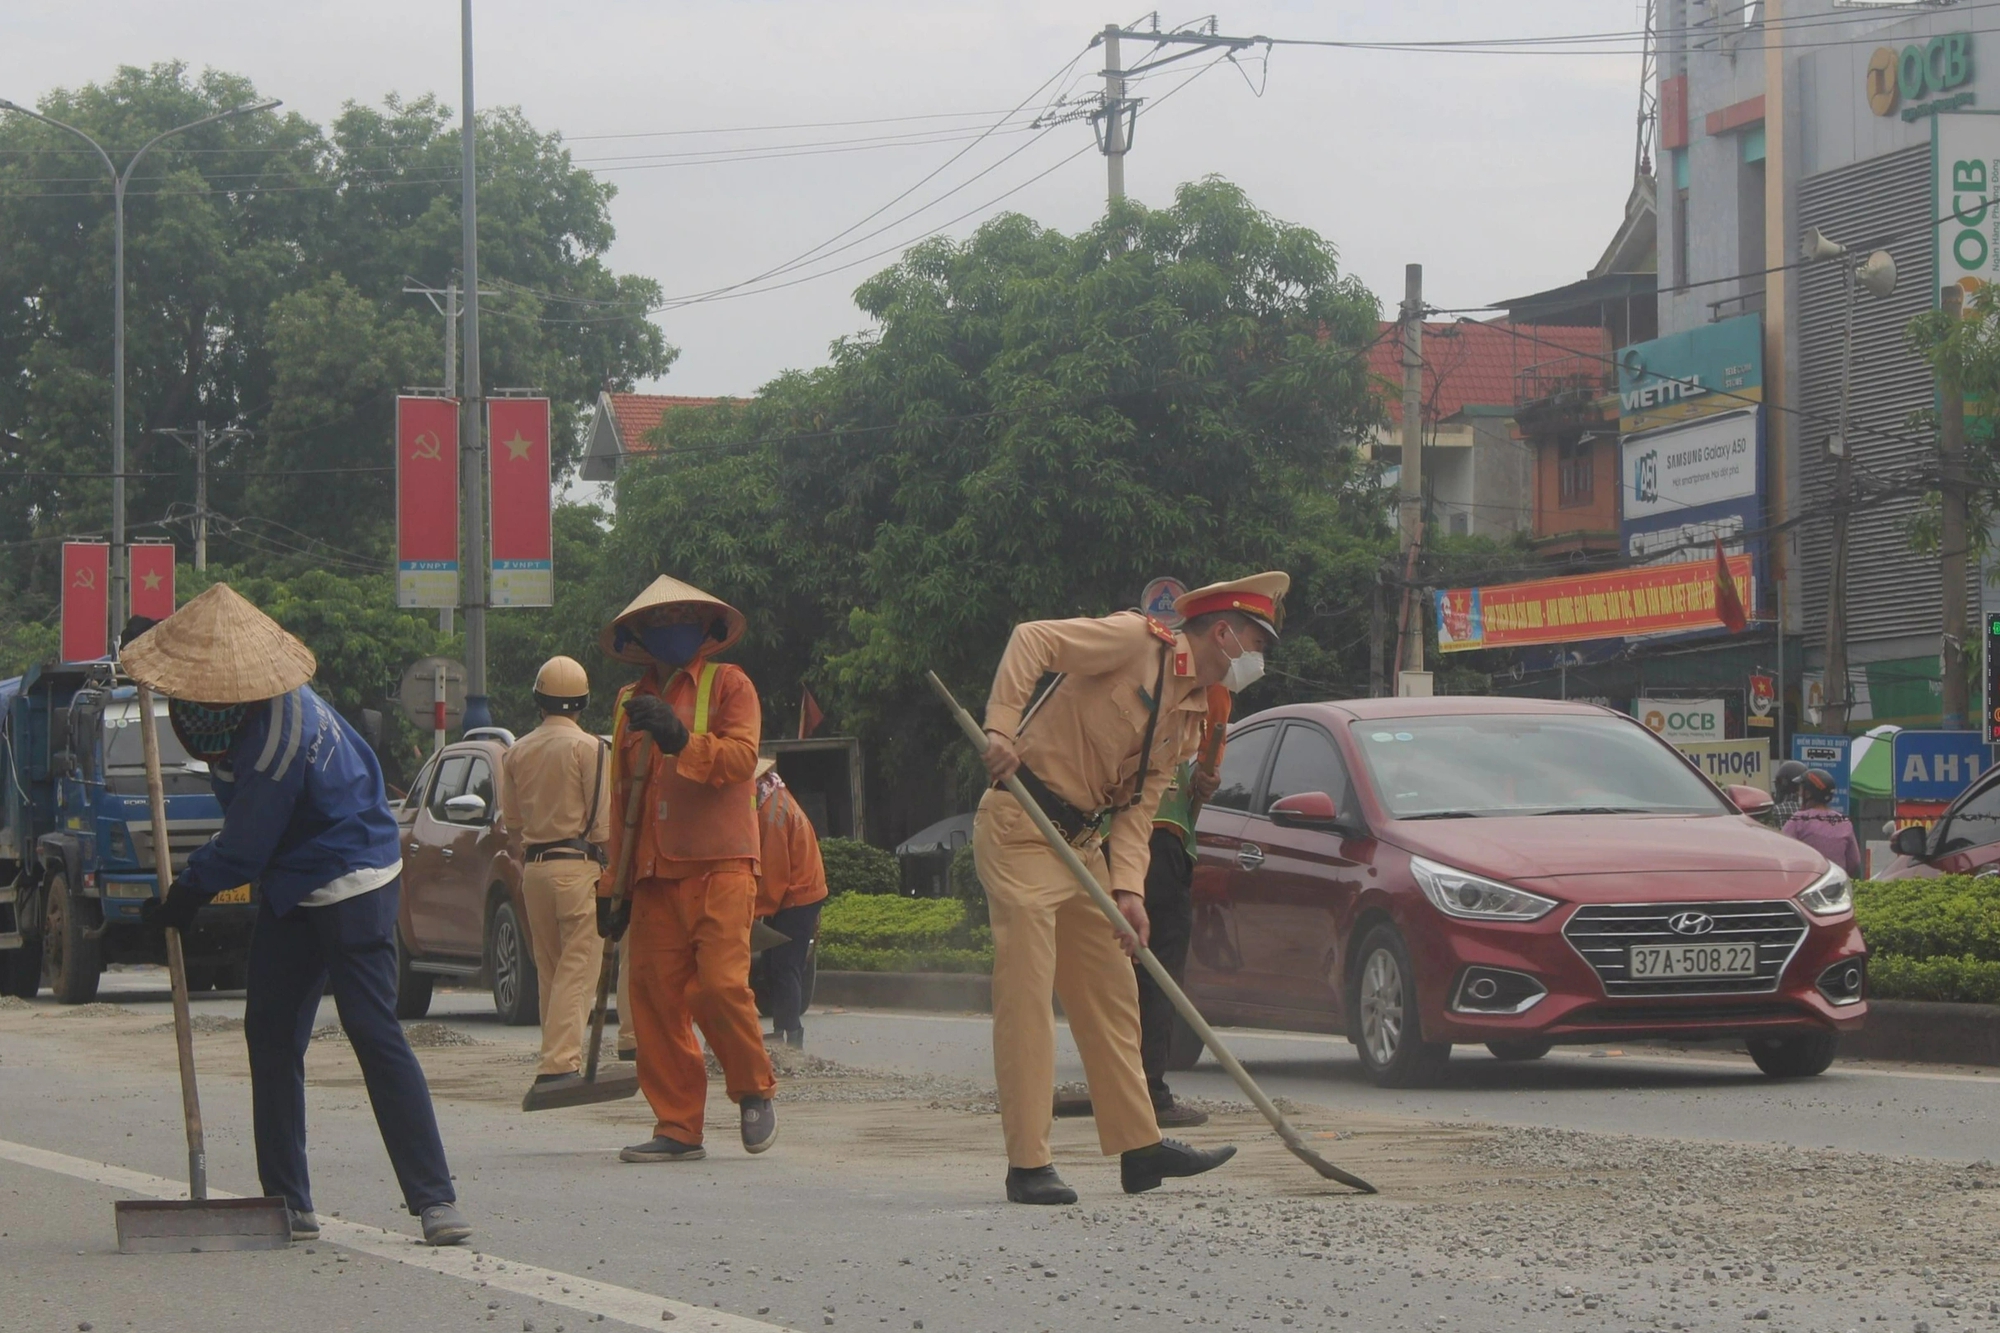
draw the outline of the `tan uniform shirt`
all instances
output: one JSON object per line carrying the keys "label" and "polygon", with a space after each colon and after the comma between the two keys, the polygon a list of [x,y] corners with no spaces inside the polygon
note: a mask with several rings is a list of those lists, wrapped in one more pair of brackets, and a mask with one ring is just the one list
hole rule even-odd
{"label": "tan uniform shirt", "polygon": [[[533,731],[510,748],[504,757],[503,812],[509,832],[528,845],[582,837],[602,847],[609,839],[611,758],[607,753],[600,769],[599,754],[606,748],[598,738],[586,732],[568,715],[550,715]],[[586,831],[584,825],[593,803],[593,780],[596,784],[594,824]]]}
{"label": "tan uniform shirt", "polygon": [[[1206,706],[1184,634],[1164,642],[1140,613],[1122,612],[1107,617],[1027,622],[1017,625],[998,668],[986,709],[985,728],[1015,738],[1018,755],[1053,792],[1085,812],[1116,806],[1108,837],[1111,890],[1143,893],[1154,815],[1179,763],[1197,753]],[[1167,655],[1163,695],[1144,789],[1137,805],[1130,804],[1141,768],[1139,752],[1164,649]],[[1065,673],[1065,678],[1023,726],[1022,715],[1040,678],[1047,672]]]}

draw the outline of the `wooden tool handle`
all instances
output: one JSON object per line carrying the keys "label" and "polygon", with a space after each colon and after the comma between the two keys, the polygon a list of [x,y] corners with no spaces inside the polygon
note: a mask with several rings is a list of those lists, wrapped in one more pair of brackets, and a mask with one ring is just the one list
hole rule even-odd
{"label": "wooden tool handle", "polygon": [[[649,734],[641,733],[633,752],[632,771],[627,774],[628,788],[618,855],[614,867],[611,901],[615,910],[629,895],[638,825],[650,770],[652,742]],[[595,1081],[601,1053],[601,1042],[609,1000],[618,963],[618,942],[606,940],[592,1022],[591,1037],[584,1072],[585,1081]]]}
{"label": "wooden tool handle", "polygon": [[[168,927],[165,938],[172,995],[190,1173],[190,1198],[199,1202],[207,1198],[204,1135],[199,1103],[192,1041],[191,1014],[181,933]],[[151,819],[153,860],[158,894],[163,902],[173,879],[160,756],[150,687],[142,683],[135,689],[140,717],[142,749]]]}

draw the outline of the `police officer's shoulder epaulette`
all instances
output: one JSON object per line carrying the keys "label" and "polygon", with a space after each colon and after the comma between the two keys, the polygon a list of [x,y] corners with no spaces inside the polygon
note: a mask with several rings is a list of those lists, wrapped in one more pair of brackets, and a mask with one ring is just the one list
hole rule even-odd
{"label": "police officer's shoulder epaulette", "polygon": [[1166,644],[1171,645],[1176,642],[1176,631],[1165,623],[1151,616],[1145,616],[1147,627],[1152,636]]}

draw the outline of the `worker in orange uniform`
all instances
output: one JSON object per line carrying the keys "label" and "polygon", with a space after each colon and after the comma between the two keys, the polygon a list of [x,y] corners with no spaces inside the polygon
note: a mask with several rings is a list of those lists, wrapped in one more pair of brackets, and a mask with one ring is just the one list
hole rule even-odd
{"label": "worker in orange uniform", "polygon": [[[1199,1149],[1161,1136],[1141,1061],[1138,989],[1127,955],[1150,937],[1144,893],[1154,821],[1170,772],[1197,753],[1207,712],[1206,686],[1242,690],[1261,676],[1264,650],[1276,641],[1288,575],[1270,573],[1190,591],[1174,603],[1185,623],[1178,632],[1139,613],[1018,624],[998,667],[986,707],[986,768],[996,784],[1014,775],[1089,866],[1105,865],[1109,891],[1130,933],[1115,932],[1009,791],[997,785],[982,798],[973,828],[976,866],[988,896],[995,949],[992,1023],[996,1077],[1008,1160],[1006,1197],[1022,1204],[1072,1204],[1078,1199],[1052,1165],[1049,1145],[1056,1040],[1050,992],[1059,996],[1083,1062],[1103,1154],[1119,1154],[1124,1192],[1138,1193],[1221,1166],[1235,1149]],[[1037,687],[1051,673],[1057,678],[1036,697]]]}
{"label": "worker in orange uniform", "polygon": [[756,793],[761,841],[760,895],[756,914],[773,930],[787,937],[785,943],[767,949],[765,956],[768,997],[776,1037],[795,1049],[803,1046],[804,977],[828,887],[817,835],[810,821],[776,771],[775,759],[762,759],[757,768]]}
{"label": "worker in orange uniform", "polygon": [[536,1083],[540,1085],[580,1078],[583,1030],[601,968],[603,943],[594,928],[593,900],[608,835],[608,763],[603,742],[583,730],[575,720],[588,704],[589,684],[584,668],[572,658],[558,655],[543,664],[531,690],[542,719],[540,725],[508,750],[503,760],[502,804],[506,825],[523,859],[522,889],[538,982],[542,1047]]}
{"label": "worker in orange uniform", "polygon": [[[701,1159],[708,1074],[692,1028],[698,1024],[724,1071],[728,1095],[739,1107],[741,1139],[747,1152],[762,1153],[776,1141],[775,1075],[763,1042],[748,974],[761,850],[753,782],[762,730],[757,691],[741,668],[712,659],[740,639],[746,624],[740,611],[691,585],[663,575],[630,603],[600,637],[606,654],[647,669],[622,695],[613,745],[618,759],[613,804],[623,810],[631,781],[645,783],[633,857],[631,894],[615,911],[609,874],[599,882],[599,933],[615,945],[629,926],[630,997],[640,1085],[657,1117],[653,1138],[619,1153],[629,1163]],[[615,867],[625,833],[613,821],[610,860]]]}

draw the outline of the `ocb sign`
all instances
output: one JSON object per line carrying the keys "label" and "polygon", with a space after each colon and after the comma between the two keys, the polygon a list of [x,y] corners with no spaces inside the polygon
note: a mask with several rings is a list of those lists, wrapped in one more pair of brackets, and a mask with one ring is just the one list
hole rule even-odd
{"label": "ocb sign", "polygon": [[[1885,117],[1895,114],[1903,103],[1902,117],[1912,121],[1941,108],[1915,105],[1930,96],[1952,92],[1970,82],[1974,76],[1972,33],[1962,32],[1934,36],[1928,42],[1896,48],[1885,46],[1874,50],[1864,78],[1868,104],[1874,114]],[[1950,98],[1953,108],[1972,103],[1970,92]]]}
{"label": "ocb sign", "polygon": [[1677,744],[1684,741],[1721,741],[1725,732],[1725,708],[1722,700],[1675,700],[1643,698],[1638,701],[1636,715],[1643,724],[1667,741]]}

